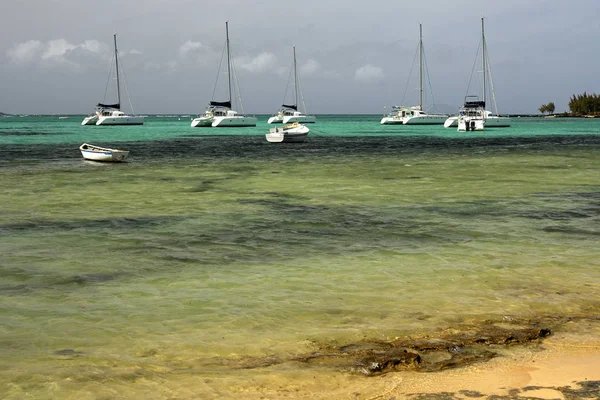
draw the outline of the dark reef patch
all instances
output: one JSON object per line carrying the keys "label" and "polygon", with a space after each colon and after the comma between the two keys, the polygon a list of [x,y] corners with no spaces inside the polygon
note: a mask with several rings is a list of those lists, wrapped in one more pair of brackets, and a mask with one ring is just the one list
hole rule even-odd
{"label": "dark reef patch", "polygon": [[369,340],[341,345],[314,343],[318,349],[308,354],[302,354],[287,358],[271,355],[263,357],[250,357],[224,361],[229,366],[235,368],[250,369],[267,367],[288,362],[296,362],[322,367],[335,368],[369,376],[378,375],[397,370],[410,370],[429,372],[457,368],[489,360],[499,355],[500,351],[508,346],[537,344],[552,333],[554,326],[566,322],[555,318],[549,318],[543,321],[523,321],[513,320],[509,323],[486,321],[479,325],[455,327],[442,332],[434,337],[400,337],[389,341]]}

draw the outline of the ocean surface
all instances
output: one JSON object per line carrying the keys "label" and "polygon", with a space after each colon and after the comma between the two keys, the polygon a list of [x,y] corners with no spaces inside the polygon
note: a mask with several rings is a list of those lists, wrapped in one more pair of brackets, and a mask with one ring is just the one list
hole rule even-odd
{"label": "ocean surface", "polygon": [[[83,116],[0,117],[0,397],[8,399],[211,398],[260,398],[276,391],[279,398],[293,397],[292,387],[323,393],[345,380],[368,379],[343,368],[294,362],[294,356],[312,353],[316,348],[413,335],[432,335],[463,323],[518,318],[598,316],[600,302],[600,119],[513,118],[513,127],[462,133],[440,127],[381,126],[379,115],[321,115],[304,143],[276,144],[265,141],[268,116],[260,116],[256,128],[190,128],[190,116],[147,116],[144,126],[124,127],[80,126]],[[127,163],[107,164],[84,161],[77,147],[84,142],[131,151]]]}

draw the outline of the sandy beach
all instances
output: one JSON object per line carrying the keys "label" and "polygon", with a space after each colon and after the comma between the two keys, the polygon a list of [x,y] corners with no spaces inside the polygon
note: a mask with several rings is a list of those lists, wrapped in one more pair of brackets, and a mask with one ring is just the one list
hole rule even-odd
{"label": "sandy beach", "polygon": [[[587,320],[569,323],[567,327],[537,343],[523,346],[510,346],[500,351],[501,355],[490,360],[455,369],[432,372],[398,371],[370,377],[353,374],[332,373],[315,374],[314,370],[304,373],[286,373],[284,369],[273,370],[259,378],[255,377],[246,385],[232,385],[229,391],[219,393],[224,398],[267,399],[343,399],[361,400],[392,399],[496,399],[600,399],[600,324],[594,321]],[[186,393],[194,398],[193,391]]]}
{"label": "sandy beach", "polygon": [[[369,399],[401,399],[406,398],[429,399],[457,399],[480,398],[509,399],[527,398],[546,399],[600,398],[600,342],[599,327],[597,323],[581,322],[573,323],[565,331],[557,332],[536,345],[510,349],[502,356],[489,361],[458,369],[431,373],[405,372],[393,373],[374,378],[373,385],[382,385],[378,389],[368,394],[361,395],[359,391],[338,398]],[[591,386],[586,389],[586,383]]]}
{"label": "sandy beach", "polygon": [[386,377],[394,381],[395,387],[389,391],[389,395],[385,393],[365,398],[422,398],[426,394],[432,394],[431,398],[457,399],[498,397],[493,398],[531,398],[548,399],[599,398],[598,383],[594,386],[596,390],[591,393],[583,391],[581,382],[600,381],[600,341],[598,337],[558,333],[548,338],[538,346],[512,349],[510,354],[486,362],[455,370],[428,374],[416,373],[394,374]]}

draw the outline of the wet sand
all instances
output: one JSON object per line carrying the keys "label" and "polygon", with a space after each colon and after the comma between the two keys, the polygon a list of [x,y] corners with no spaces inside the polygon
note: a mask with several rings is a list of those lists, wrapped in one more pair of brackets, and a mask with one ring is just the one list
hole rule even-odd
{"label": "wet sand", "polygon": [[273,399],[338,399],[369,400],[416,399],[420,400],[441,399],[445,400],[460,399],[600,399],[600,323],[592,320],[571,323],[563,330],[559,331],[537,343],[523,346],[509,346],[499,352],[500,356],[487,361],[463,367],[435,372],[397,371],[375,376],[364,376],[326,371],[289,372],[282,368],[271,369],[259,379],[256,375],[247,385],[231,385],[228,391],[218,393],[220,398]]}
{"label": "wet sand", "polygon": [[[551,399],[598,398],[598,386],[593,394],[582,389],[582,382],[600,381],[600,337],[586,337],[584,341],[572,335],[559,333],[545,340],[541,345],[530,348],[513,349],[510,354],[482,363],[455,370],[435,373],[400,373],[386,376],[397,386],[386,394],[364,397],[369,399],[382,398],[439,398],[449,399],[488,398],[493,395],[502,398],[528,398]],[[437,396],[423,396],[426,394],[437,394]]]}

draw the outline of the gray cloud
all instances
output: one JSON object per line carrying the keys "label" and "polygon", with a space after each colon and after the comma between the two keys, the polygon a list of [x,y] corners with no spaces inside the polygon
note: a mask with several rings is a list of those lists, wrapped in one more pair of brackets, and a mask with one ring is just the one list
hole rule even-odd
{"label": "gray cloud", "polygon": [[600,92],[596,77],[600,59],[593,51],[600,29],[597,23],[600,13],[596,0],[573,0],[569,4],[556,0],[485,2],[470,0],[432,0],[415,3],[403,3],[375,0],[367,4],[355,0],[305,1],[293,11],[295,18],[288,18],[279,1],[261,0],[246,3],[234,0],[223,0],[218,7],[211,2],[184,0],[147,0],[143,6],[132,0],[104,0],[103,8],[120,10],[109,19],[97,18],[98,3],[90,0],[27,0],[3,5],[0,22],[4,32],[0,37],[0,90],[10,95],[0,97],[0,111],[19,113],[87,113],[104,93],[112,54],[112,34],[118,33],[119,47],[133,104],[140,113],[193,113],[201,111],[211,99],[225,42],[225,21],[229,21],[231,45],[246,110],[253,113],[271,113],[277,109],[288,81],[293,45],[297,50],[299,73],[308,108],[315,113],[380,113],[385,105],[416,101],[414,56],[418,40],[418,24],[423,24],[428,69],[429,97],[453,110],[460,105],[466,92],[480,38],[480,17],[486,17],[486,33],[499,109],[507,113],[532,113],[543,103],[554,101],[558,111],[566,111],[569,97],[575,92]]}

